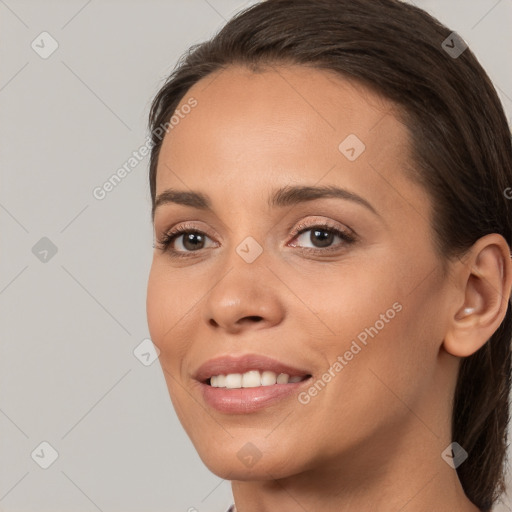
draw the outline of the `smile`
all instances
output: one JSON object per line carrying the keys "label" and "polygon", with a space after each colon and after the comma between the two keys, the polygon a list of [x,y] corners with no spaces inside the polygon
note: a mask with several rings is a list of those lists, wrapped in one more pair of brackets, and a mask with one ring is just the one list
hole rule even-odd
{"label": "smile", "polygon": [[207,405],[220,412],[227,414],[245,414],[255,412],[275,404],[282,404],[284,399],[289,398],[302,390],[313,376],[307,369],[294,366],[260,354],[247,354],[236,356],[230,354],[209,360],[198,368],[193,375],[194,379],[199,386],[201,397]]}
{"label": "smile", "polygon": [[207,382],[210,386],[214,387],[231,389],[244,388],[251,388],[263,386],[269,386],[277,384],[292,384],[307,379],[309,375],[300,376],[296,375],[290,377],[290,375],[285,373],[276,374],[272,371],[251,370],[244,373],[232,373],[225,375],[222,374],[213,376]]}

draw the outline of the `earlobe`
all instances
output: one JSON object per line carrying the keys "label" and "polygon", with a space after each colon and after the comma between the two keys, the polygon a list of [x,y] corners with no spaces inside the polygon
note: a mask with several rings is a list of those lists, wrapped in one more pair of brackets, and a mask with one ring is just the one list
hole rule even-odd
{"label": "earlobe", "polygon": [[474,313],[475,312],[475,308],[473,307],[465,307],[460,313],[460,309],[456,316],[457,319],[461,319],[470,315]]}
{"label": "earlobe", "polygon": [[458,289],[460,294],[446,333],[443,344],[444,349],[451,354],[458,357],[468,357],[480,349],[492,336],[504,319],[512,290],[512,263],[510,257],[510,249],[504,238],[497,234],[490,234],[479,239],[468,252],[464,260],[456,269],[456,282],[463,284]]}

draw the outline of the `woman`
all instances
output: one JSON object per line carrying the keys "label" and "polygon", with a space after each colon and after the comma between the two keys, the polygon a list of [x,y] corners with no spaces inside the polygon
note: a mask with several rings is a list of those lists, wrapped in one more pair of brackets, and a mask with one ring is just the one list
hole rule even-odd
{"label": "woman", "polygon": [[205,465],[218,476],[232,481],[235,511],[489,511],[505,489],[504,480],[510,381],[512,204],[507,193],[512,183],[512,142],[504,112],[491,82],[464,41],[422,10],[395,0],[266,0],[235,16],[212,40],[191,49],[155,97],[150,114],[152,141],[150,180],[156,245],[148,284],[147,311],[151,338],[160,351],[160,359],[174,408]]}

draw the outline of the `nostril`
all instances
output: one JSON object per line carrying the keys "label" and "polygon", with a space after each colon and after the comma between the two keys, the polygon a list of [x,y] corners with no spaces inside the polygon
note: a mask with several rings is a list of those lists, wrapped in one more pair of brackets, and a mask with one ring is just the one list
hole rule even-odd
{"label": "nostril", "polygon": [[254,321],[259,322],[262,320],[263,320],[263,318],[259,316],[249,316],[245,318],[249,319],[254,320]]}

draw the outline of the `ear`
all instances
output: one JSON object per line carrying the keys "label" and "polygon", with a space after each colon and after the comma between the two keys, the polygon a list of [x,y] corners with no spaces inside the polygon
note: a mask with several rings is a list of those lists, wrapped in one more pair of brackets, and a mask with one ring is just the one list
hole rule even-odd
{"label": "ear", "polygon": [[506,314],[512,290],[512,256],[509,246],[502,236],[494,233],[482,237],[475,243],[456,267],[453,276],[457,283],[457,297],[456,304],[451,315],[443,346],[448,353],[458,357],[467,357],[479,350],[491,337],[501,324]]}

